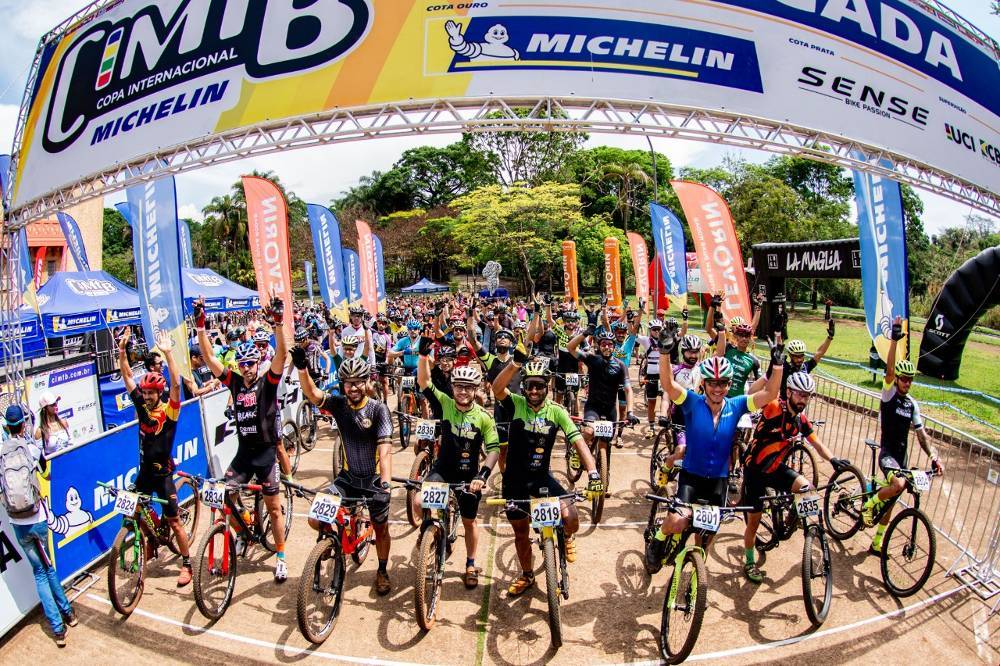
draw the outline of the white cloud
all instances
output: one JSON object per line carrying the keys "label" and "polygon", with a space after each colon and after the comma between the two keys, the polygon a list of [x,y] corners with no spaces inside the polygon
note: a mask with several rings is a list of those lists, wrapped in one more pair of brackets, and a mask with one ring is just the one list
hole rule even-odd
{"label": "white cloud", "polygon": [[185,204],[178,207],[178,217],[181,219],[191,219],[197,222],[202,222],[204,217],[200,209],[192,204]]}

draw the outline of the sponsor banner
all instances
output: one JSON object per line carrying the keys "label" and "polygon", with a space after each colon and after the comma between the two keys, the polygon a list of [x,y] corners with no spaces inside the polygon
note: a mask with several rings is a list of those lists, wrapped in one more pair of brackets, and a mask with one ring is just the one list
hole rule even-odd
{"label": "sponsor banner", "polygon": [[688,251],[685,255],[685,260],[687,276],[687,290],[691,293],[708,293],[710,290],[707,282],[703,279],[701,270],[699,266],[697,253]]}
{"label": "sponsor banner", "polygon": [[321,297],[329,308],[339,312],[345,321],[348,292],[345,280],[339,223],[336,217],[328,208],[315,204],[308,204],[307,209],[315,253],[317,260],[317,272]]}
{"label": "sponsor banner", "polygon": [[727,320],[739,315],[748,321],[752,319],[749,294],[741,251],[728,204],[714,191],[705,185],[684,181],[670,181],[677,194],[690,228],[701,270],[701,278],[707,283],[708,291],[725,293],[722,309]]}
{"label": "sponsor banner", "polygon": [[374,241],[369,225],[361,220],[356,220],[355,224],[358,236],[358,252],[360,275],[361,298],[363,306],[368,313],[376,313],[378,308],[378,299]]}
{"label": "sponsor banner", "polygon": [[39,600],[31,566],[22,545],[18,542],[3,504],[0,502],[0,637],[12,628],[38,604]]}
{"label": "sponsor banner", "polygon": [[634,271],[634,275],[636,286],[636,299],[641,302],[648,301],[650,290],[648,276],[648,272],[644,270],[648,263],[648,252],[644,240],[639,234],[632,232],[628,232],[627,234]]}
{"label": "sponsor banner", "polygon": [[654,312],[658,315],[661,310],[667,310],[670,306],[667,289],[662,279],[661,268],[662,264],[659,258],[654,258],[648,268],[649,281],[652,286],[654,303]]}
{"label": "sponsor banner", "polygon": [[150,146],[177,146],[252,125],[331,111],[411,100],[547,96],[664,102],[776,120],[890,149],[994,191],[1000,190],[998,119],[1000,76],[994,53],[916,3],[893,0],[824,1],[744,0],[673,3],[667,13],[659,0],[580,4],[574,0],[552,0],[544,4],[503,3],[430,4],[413,0],[355,0],[323,3],[123,0],[43,46],[24,124],[13,197],[16,206],[148,153]]}
{"label": "sponsor banner", "polygon": [[177,224],[181,267],[187,269],[194,268],[193,255],[193,249],[189,224],[186,220],[179,219]]}
{"label": "sponsor banner", "polygon": [[127,202],[120,202],[115,204],[114,205],[116,210],[119,212],[129,225],[129,226],[134,228],[132,213]]}
{"label": "sponsor banner", "polygon": [[[908,334],[908,269],[905,239],[905,227],[900,188],[895,181],[882,177],[854,171],[855,201],[857,205],[861,260],[861,276],[867,329],[880,356],[885,362],[891,339],[891,326],[896,315],[903,318],[903,332]],[[904,340],[902,349],[908,350],[909,340]],[[909,355],[900,352],[897,359]]]}
{"label": "sponsor banner", "polygon": [[36,290],[40,287],[42,274],[45,268],[45,260],[48,249],[45,245],[36,250],[35,255],[33,273],[33,284]]}
{"label": "sponsor banner", "polygon": [[[134,483],[138,472],[138,424],[133,422],[127,426],[110,431],[84,444],[60,452],[52,458],[49,494],[51,512],[48,518],[54,561],[60,579],[65,581],[104,555],[111,547],[113,540],[121,525],[121,517],[113,512],[114,497],[96,483],[108,483],[120,489]],[[182,405],[172,448],[174,460],[179,469],[194,474],[205,474],[207,467],[207,454],[204,442],[199,401],[193,400]]]}
{"label": "sponsor banner", "polygon": [[605,292],[609,307],[621,309],[623,302],[623,294],[621,276],[619,242],[617,238],[609,237],[604,239],[604,270]]}
{"label": "sponsor banner", "polygon": [[90,269],[85,245],[78,225],[74,218],[68,214],[61,211],[57,213],[57,218],[67,243],[71,255],[78,271],[89,271]]}
{"label": "sponsor banner", "polygon": [[785,276],[790,277],[830,279],[838,278],[853,279],[861,279],[861,260],[860,245],[857,238],[848,239],[795,243],[767,243],[753,245],[753,263],[758,279],[762,276],[771,277]]}
{"label": "sponsor banner", "polygon": [[[126,424],[132,421],[136,418],[133,404],[120,374],[116,372],[112,374],[99,376],[98,382],[101,404],[101,411],[103,419],[103,429],[106,430]],[[134,376],[137,382],[143,372],[139,372]],[[137,368],[142,371],[142,365]]]}
{"label": "sponsor banner", "polygon": [[184,300],[182,290],[179,239],[175,185],[173,176],[165,176],[127,188],[128,207],[133,221],[133,245],[137,284],[143,333],[148,345],[153,346],[161,333],[168,333],[173,343],[173,355],[182,376],[191,378],[190,357],[186,352],[188,337],[184,313]]}
{"label": "sponsor banner", "polygon": [[574,241],[570,240],[565,240],[561,244],[563,268],[564,292],[571,300],[574,305],[578,303],[579,299],[576,246]]}
{"label": "sponsor banner", "polygon": [[373,234],[376,270],[378,306],[380,312],[385,312],[387,308],[387,297],[385,285],[385,280],[384,257],[382,242],[378,236]]}
{"label": "sponsor banner", "polygon": [[22,303],[29,306],[38,313],[39,306],[36,287],[33,278],[32,265],[25,226],[18,231],[18,238],[14,246],[17,257],[16,263],[18,267],[17,276],[21,294]]}
{"label": "sponsor banner", "polygon": [[361,274],[360,261],[358,255],[355,251],[345,248],[342,252],[344,271],[347,286],[348,302],[352,306],[362,301],[361,280]]}
{"label": "sponsor banner", "polygon": [[311,262],[305,259],[304,264],[304,271],[309,301],[311,306],[314,300],[313,281],[313,266]]}
{"label": "sponsor banner", "polygon": [[8,176],[11,160],[11,156],[8,154],[2,154],[0,157],[0,201],[4,198],[8,190]]}
{"label": "sponsor banner", "polygon": [[71,441],[75,443],[81,442],[102,432],[102,419],[98,404],[98,390],[95,366],[92,360],[38,373],[27,378],[28,406],[36,418],[40,410],[39,401],[43,393],[50,390],[59,398],[59,413],[69,424]]}
{"label": "sponsor banner", "polygon": [[667,208],[650,202],[651,228],[658,259],[661,263],[660,270],[667,293],[677,295],[685,295],[688,290],[687,285],[685,254],[685,240],[681,223],[674,213]]}
{"label": "sponsor banner", "polygon": [[283,318],[283,328],[286,339],[292,339],[294,323],[291,310],[293,297],[290,270],[287,211],[286,203],[280,191],[270,180],[245,175],[242,179],[247,205],[250,248],[256,276],[258,296],[262,303],[269,304],[272,294],[285,302],[286,314]]}

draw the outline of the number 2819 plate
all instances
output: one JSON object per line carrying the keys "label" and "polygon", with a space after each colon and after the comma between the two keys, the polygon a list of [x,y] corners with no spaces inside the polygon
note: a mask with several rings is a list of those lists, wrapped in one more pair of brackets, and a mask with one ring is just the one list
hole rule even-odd
{"label": "number 2819 plate", "polygon": [[539,498],[531,500],[531,523],[532,527],[558,527],[561,523],[561,509],[559,500],[556,498]]}

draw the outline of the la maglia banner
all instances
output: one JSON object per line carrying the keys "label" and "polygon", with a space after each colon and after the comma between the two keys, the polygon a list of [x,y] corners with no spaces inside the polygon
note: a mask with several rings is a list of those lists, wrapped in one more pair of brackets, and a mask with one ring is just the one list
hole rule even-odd
{"label": "la maglia banner", "polygon": [[307,209],[315,254],[317,261],[317,271],[321,297],[329,308],[336,311],[342,319],[347,320],[346,308],[348,293],[344,272],[340,231],[338,219],[328,208],[315,204],[308,204]]}
{"label": "la maglia banner", "polygon": [[[905,237],[905,226],[900,188],[895,181],[880,176],[854,171],[855,200],[857,204],[861,259],[862,287],[867,329],[880,356],[885,362],[890,344],[892,322],[897,315],[903,318],[903,332],[908,334],[908,267]],[[908,341],[903,341],[899,349],[908,349]]]}
{"label": "la maglia banner", "polygon": [[288,0],[125,0],[95,4],[94,13],[40,45],[16,167],[14,207],[122,164],[133,163],[155,148],[168,149],[205,141],[207,137],[259,124],[274,125],[292,118],[398,102],[546,97],[627,100],[721,110],[795,125],[893,151],[957,176],[992,192],[1000,191],[1000,72],[993,49],[921,3],[898,0],[623,0],[582,3],[578,0],[549,0],[543,3],[358,0],[295,2]]}
{"label": "la maglia banner", "polygon": [[574,305],[578,303],[579,299],[577,265],[576,243],[571,240],[565,240],[561,244],[563,265],[564,290],[566,294],[571,300]]}
{"label": "la maglia banner", "polygon": [[283,332],[287,339],[293,339],[293,318],[291,312],[293,298],[288,241],[287,207],[283,195],[272,181],[253,176],[243,176],[242,181],[247,205],[248,225],[251,255],[255,271],[258,293],[262,307],[268,308],[272,294],[285,302],[286,315],[283,319]]}
{"label": "la maglia banner", "polygon": [[723,312],[727,319],[740,315],[746,322],[752,319],[749,294],[742,256],[732,217],[727,204],[718,193],[703,184],[684,181],[669,181],[678,196],[688,222],[700,265],[702,279],[706,281],[712,293],[724,292],[725,296],[722,306]]}
{"label": "la maglia banner", "polygon": [[191,378],[190,357],[187,352],[188,338],[184,315],[181,274],[179,238],[177,229],[176,196],[173,176],[168,176],[127,187],[127,202],[133,226],[133,248],[143,333],[148,345],[152,347],[161,331],[167,332],[173,341],[174,355],[183,376]]}

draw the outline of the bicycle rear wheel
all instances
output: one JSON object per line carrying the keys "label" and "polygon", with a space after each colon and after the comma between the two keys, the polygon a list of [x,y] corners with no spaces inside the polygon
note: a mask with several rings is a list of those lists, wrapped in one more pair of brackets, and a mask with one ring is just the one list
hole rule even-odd
{"label": "bicycle rear wheel", "polygon": [[[419,527],[421,523],[422,513],[419,502],[420,490],[412,488],[407,488],[406,495],[406,511],[407,519],[412,527]],[[408,478],[415,481],[420,481],[428,474],[430,467],[430,454],[426,449],[418,453],[413,462]]]}
{"label": "bicycle rear wheel", "polygon": [[315,416],[313,405],[307,400],[303,400],[297,409],[296,418],[296,425],[301,439],[301,443],[303,450],[308,452],[314,448],[316,442],[318,426]]}
{"label": "bicycle rear wheel", "polygon": [[299,428],[291,421],[286,421],[282,424],[281,435],[281,442],[288,456],[292,474],[296,473],[298,469],[303,449],[302,441]]}
{"label": "bicycle rear wheel", "polygon": [[[675,568],[667,587],[661,618],[661,630],[659,638],[661,657],[668,663],[673,664],[682,662],[689,656],[699,635],[707,603],[707,577],[703,558],[695,551],[687,551],[679,568]],[[670,591],[677,577],[677,591],[672,605]]]}
{"label": "bicycle rear wheel", "polygon": [[402,449],[406,449],[409,445],[411,436],[411,427],[410,418],[414,413],[414,399],[412,395],[408,393],[404,393],[399,400],[398,410],[400,413],[398,416],[400,444]]}
{"label": "bicycle rear wheel", "polygon": [[[277,548],[272,534],[270,517],[261,495],[257,494],[255,501],[255,512],[258,518],[257,528],[260,532],[262,545],[270,552],[277,552]],[[293,496],[292,491],[289,487],[281,484],[281,501],[280,508],[283,519],[285,541],[287,541],[293,518]]]}
{"label": "bicycle rear wheel", "polygon": [[[761,552],[766,552],[776,547],[782,538],[785,520],[785,512],[774,501],[766,501],[765,506],[769,507],[762,513],[755,539],[755,546]],[[765,488],[765,497],[771,497],[775,495],[775,491],[770,488]]]}
{"label": "bicycle rear wheel", "polygon": [[592,499],[592,523],[596,525],[602,518],[606,495],[609,493],[610,459],[610,455],[611,443],[606,440],[595,440],[595,442],[602,441],[606,444],[603,454],[599,444],[595,444],[595,450],[594,454],[596,466],[601,480],[604,491]]}
{"label": "bicycle rear wheel", "polygon": [[824,522],[830,535],[839,540],[845,540],[854,535],[862,526],[862,508],[867,497],[864,478],[859,470],[853,466],[847,466],[834,473],[830,480],[824,496]]}
{"label": "bicycle rear wheel", "polygon": [[[362,565],[371,549],[374,538],[374,534],[369,534],[369,536],[356,546],[354,551],[351,555],[353,560],[357,566]],[[361,513],[357,516],[355,526],[356,534],[364,534],[370,529],[372,525],[367,508],[362,508]]]}
{"label": "bicycle rear wheel", "polygon": [[546,583],[546,590],[548,606],[548,622],[550,630],[552,648],[559,648],[562,644],[560,606],[561,592],[559,588],[559,565],[556,558],[555,540],[550,538],[543,538],[543,552]]}
{"label": "bicycle rear wheel", "polygon": [[826,619],[832,600],[833,585],[831,560],[823,531],[818,525],[811,525],[805,530],[801,572],[803,594],[807,615],[814,625],[821,625]]}
{"label": "bicycle rear wheel", "polygon": [[883,581],[890,593],[897,597],[907,597],[913,595],[922,588],[931,574],[936,554],[936,537],[928,519],[920,510],[908,508],[900,512],[889,524],[883,539],[880,562]]}
{"label": "bicycle rear wheel", "polygon": [[338,428],[335,423],[331,423],[330,432],[332,459],[332,478],[336,478],[343,466],[343,460],[342,439]]}
{"label": "bicycle rear wheel", "polygon": [[116,536],[109,556],[108,571],[108,588],[109,598],[116,611],[127,617],[136,608],[142,596],[144,585],[146,535],[140,530],[136,530],[137,523],[127,520]]}
{"label": "bicycle rear wheel", "polygon": [[[178,477],[175,481],[175,488],[178,498],[178,518],[187,537],[189,548],[193,542],[193,536],[195,535],[200,515],[201,502],[198,496],[198,490],[193,480],[187,477]],[[170,551],[176,555],[181,555],[174,532],[168,527],[166,531],[169,536],[166,540],[166,544]],[[192,493],[190,500],[182,504],[180,497],[188,492]]]}
{"label": "bicycle rear wheel", "polygon": [[661,471],[665,460],[674,450],[675,446],[674,439],[669,428],[662,428],[656,435],[654,439],[649,468],[649,478],[650,486],[655,490],[660,490],[666,487],[666,483],[659,483],[667,480],[665,471],[661,476]]}
{"label": "bicycle rear wheel", "polygon": [[334,538],[322,538],[314,547],[307,559],[299,585],[296,604],[298,625],[303,636],[312,643],[319,644],[326,640],[335,626],[341,605],[345,570],[344,556],[338,540]]}
{"label": "bicycle rear wheel", "polygon": [[237,557],[234,539],[224,521],[215,524],[204,536],[198,548],[194,570],[193,584],[195,601],[200,612],[209,620],[216,620],[222,617],[231,601],[234,589],[237,569]]}
{"label": "bicycle rear wheel", "polygon": [[430,630],[434,623],[441,592],[444,564],[441,560],[443,549],[441,540],[447,538],[440,525],[432,522],[427,524],[421,532],[417,546],[417,555],[415,575],[415,604],[418,624],[425,631]]}

